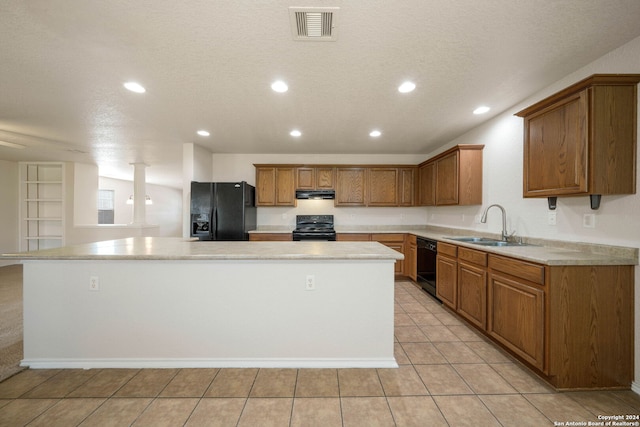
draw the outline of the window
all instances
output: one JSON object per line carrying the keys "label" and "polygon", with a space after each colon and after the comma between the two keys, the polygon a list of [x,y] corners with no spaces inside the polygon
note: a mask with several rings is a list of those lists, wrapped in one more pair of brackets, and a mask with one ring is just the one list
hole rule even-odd
{"label": "window", "polygon": [[98,198],[98,224],[114,224],[114,190],[107,190],[99,189]]}

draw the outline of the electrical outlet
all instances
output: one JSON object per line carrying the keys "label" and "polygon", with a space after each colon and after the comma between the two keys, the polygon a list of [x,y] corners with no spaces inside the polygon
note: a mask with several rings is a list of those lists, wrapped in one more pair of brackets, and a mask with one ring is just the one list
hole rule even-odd
{"label": "electrical outlet", "polygon": [[99,280],[98,276],[90,276],[89,285],[89,290],[92,291],[99,291],[100,289]]}
{"label": "electrical outlet", "polygon": [[305,289],[308,290],[315,290],[315,276],[313,275],[307,275],[306,278],[305,285]]}
{"label": "electrical outlet", "polygon": [[586,228],[595,228],[595,214],[584,214],[583,217],[583,227]]}
{"label": "electrical outlet", "polygon": [[547,222],[548,220],[548,225],[553,225],[553,226],[557,225],[557,213],[554,211],[550,211],[549,213],[548,211],[548,215]]}

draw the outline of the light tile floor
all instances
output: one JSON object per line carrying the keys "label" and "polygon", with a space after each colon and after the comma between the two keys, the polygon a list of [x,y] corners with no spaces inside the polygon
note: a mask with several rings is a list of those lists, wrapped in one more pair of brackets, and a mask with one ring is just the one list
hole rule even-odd
{"label": "light tile floor", "polygon": [[0,426],[203,426],[343,426],[552,426],[556,423],[598,421],[598,415],[640,415],[640,397],[631,391],[585,392],[556,393],[524,368],[445,309],[410,282],[397,282],[395,311],[396,329],[395,353],[400,369],[170,369],[26,370],[0,383]]}

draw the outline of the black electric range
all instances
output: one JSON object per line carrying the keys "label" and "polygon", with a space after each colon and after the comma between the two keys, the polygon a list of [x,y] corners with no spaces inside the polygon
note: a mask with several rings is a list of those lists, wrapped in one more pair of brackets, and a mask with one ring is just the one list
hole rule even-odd
{"label": "black electric range", "polygon": [[334,229],[334,219],[333,215],[296,215],[296,228],[293,232],[293,241],[300,241],[313,240],[336,241],[336,233]]}

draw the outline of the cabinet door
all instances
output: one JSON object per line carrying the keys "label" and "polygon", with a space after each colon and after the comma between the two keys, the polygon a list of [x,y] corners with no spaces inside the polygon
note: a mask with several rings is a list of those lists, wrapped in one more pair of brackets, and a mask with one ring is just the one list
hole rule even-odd
{"label": "cabinet door", "polygon": [[486,269],[463,262],[459,260],[458,273],[458,291],[457,310],[462,316],[482,329],[486,331],[487,283],[487,274]]}
{"label": "cabinet door", "polygon": [[269,167],[263,168],[256,168],[256,206],[275,206],[276,202],[276,169],[273,167]]}
{"label": "cabinet door", "polygon": [[416,168],[398,168],[399,175],[399,179],[398,183],[399,191],[398,190],[399,195],[398,206],[415,206],[415,182]]}
{"label": "cabinet door", "polygon": [[368,201],[368,206],[398,206],[398,172],[397,168],[370,168],[368,172],[368,184],[367,186],[369,194]]}
{"label": "cabinet door", "polygon": [[335,206],[366,206],[366,201],[365,185],[366,179],[366,168],[337,168],[336,175],[336,191]]}
{"label": "cabinet door", "polygon": [[436,262],[436,293],[439,299],[448,306],[455,310],[457,302],[457,262],[455,259],[439,255],[438,254]]}
{"label": "cabinet door", "polygon": [[276,206],[295,206],[296,202],[295,195],[295,168],[276,168]]}
{"label": "cabinet door", "polygon": [[[404,254],[404,244],[396,242],[379,242],[386,246],[399,252]],[[404,260],[396,260],[394,267],[394,275],[405,275],[404,264]]]}
{"label": "cabinet door", "polygon": [[406,275],[414,281],[417,281],[417,246],[415,242],[409,242],[405,261],[405,271]]}
{"label": "cabinet door", "polygon": [[420,206],[435,206],[435,161],[422,166],[419,169],[419,190],[418,188],[419,202]]}
{"label": "cabinet door", "polygon": [[437,160],[435,165],[436,169],[435,173],[436,177],[435,196],[435,205],[453,205],[458,204],[458,152],[456,151],[448,155]]}
{"label": "cabinet door", "polygon": [[249,233],[249,240],[252,241],[292,241],[292,233]]}
{"label": "cabinet door", "polygon": [[588,184],[587,177],[587,114],[588,102],[587,89],[574,95],[564,99],[537,113],[525,118],[524,157],[524,197],[534,197],[586,193]]}
{"label": "cabinet door", "polygon": [[544,369],[544,291],[521,280],[513,278],[497,273],[492,273],[489,278],[489,308],[488,331],[491,336],[540,370]]}
{"label": "cabinet door", "polygon": [[315,175],[316,169],[309,167],[302,167],[296,169],[296,183],[297,181],[296,189],[311,190],[315,189]]}
{"label": "cabinet door", "polygon": [[316,189],[335,189],[335,168],[331,167],[320,167],[315,169],[316,177]]}

